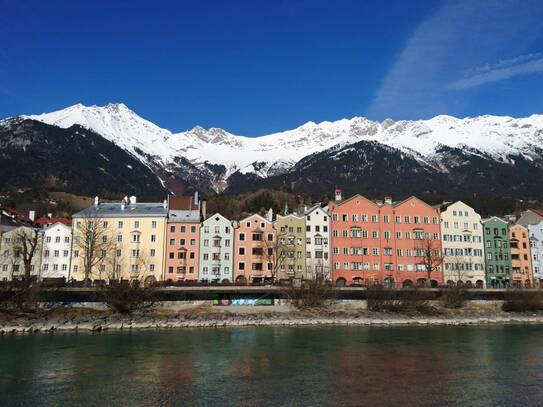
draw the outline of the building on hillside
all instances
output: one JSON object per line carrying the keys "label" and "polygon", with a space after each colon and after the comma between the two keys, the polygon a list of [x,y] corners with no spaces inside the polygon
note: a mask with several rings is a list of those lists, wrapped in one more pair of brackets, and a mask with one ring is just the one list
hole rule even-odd
{"label": "building on hillside", "polygon": [[59,222],[50,225],[43,230],[44,241],[41,253],[42,258],[41,265],[41,273],[40,277],[42,280],[47,279],[58,279],[63,278],[68,280],[71,260],[72,232],[71,227]]}
{"label": "building on hillside", "polygon": [[2,234],[0,244],[0,281],[22,280],[25,276],[25,260],[28,260],[30,278],[39,279],[40,275],[40,266],[43,241],[43,233],[41,230],[27,226],[20,226]]}
{"label": "building on hillside", "polygon": [[525,211],[521,214],[521,215],[517,221],[518,224],[525,225],[532,224],[537,224],[543,221],[543,210],[537,209],[529,209]]}
{"label": "building on hillside", "polygon": [[511,253],[511,281],[514,287],[531,287],[533,284],[532,265],[530,247],[530,240],[528,228],[519,224],[509,226],[510,251]]}
{"label": "building on hillside", "polygon": [[275,266],[277,279],[285,281],[295,279],[302,280],[307,278],[306,271],[306,231],[305,216],[299,216],[294,214],[282,215],[278,214],[274,223],[276,234],[276,249]]}
{"label": "building on hillside", "polygon": [[83,280],[87,277],[91,280],[136,280],[146,284],[150,284],[163,279],[163,269],[165,262],[165,244],[167,217],[168,212],[167,203],[140,203],[133,197],[123,199],[120,203],[101,203],[96,197],[93,205],[73,215],[73,240],[70,279]]}
{"label": "building on hillside", "polygon": [[446,284],[451,285],[456,284],[480,287],[485,287],[485,267],[483,233],[481,217],[474,209],[460,201],[454,203],[443,205],[441,209],[441,216],[442,242],[444,258],[443,263],[444,277]]}
{"label": "building on hillside", "polygon": [[277,276],[275,265],[276,251],[275,253],[276,232],[271,221],[257,214],[253,214],[238,222],[235,227],[234,266],[234,281],[237,283],[257,283],[272,282]]}
{"label": "building on hillside", "polygon": [[543,210],[531,209],[522,214],[518,222],[527,227],[529,234],[531,256],[532,266],[531,264],[534,283],[535,286],[541,286],[543,279]]}
{"label": "building on hillside", "polygon": [[234,229],[231,221],[218,213],[211,216],[201,224],[200,233],[200,238],[199,281],[233,282],[234,238]]}
{"label": "building on hillside", "polygon": [[199,261],[200,228],[201,214],[200,203],[197,192],[193,197],[170,197],[168,203],[168,219],[166,239],[166,249],[165,280],[180,281],[197,281],[198,277],[199,269],[198,265]]}
{"label": "building on hillside", "polygon": [[0,234],[17,228],[21,226],[25,226],[34,227],[34,220],[35,212],[30,210],[28,216],[19,211],[15,209],[0,206]]}
{"label": "building on hillside", "polygon": [[433,287],[443,283],[440,217],[439,208],[434,208],[414,196],[399,202],[393,202],[391,197],[386,197],[384,202],[374,202],[360,195],[356,195],[346,200],[341,200],[341,192],[336,190],[336,200],[328,205],[331,218],[332,240],[332,273],[334,284],[341,285],[356,283],[367,285],[383,283],[388,286],[428,285],[428,277]]}
{"label": "building on hillside", "polygon": [[316,205],[305,211],[306,235],[306,278],[311,279],[321,278],[331,281],[331,270],[330,263],[331,259],[330,246],[330,220],[327,208],[322,208],[320,205]]}
{"label": "building on hillside", "polygon": [[497,288],[508,287],[511,282],[511,268],[510,245],[509,238],[508,223],[501,219],[496,217],[483,220],[483,237],[485,244],[486,283],[488,288]]}

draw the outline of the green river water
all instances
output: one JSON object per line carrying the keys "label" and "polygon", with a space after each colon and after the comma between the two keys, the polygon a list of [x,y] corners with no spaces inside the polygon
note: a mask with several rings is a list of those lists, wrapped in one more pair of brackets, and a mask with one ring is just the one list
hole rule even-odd
{"label": "green river water", "polygon": [[195,406],[292,406],[303,405],[336,406],[378,405],[422,406],[457,405],[462,406],[543,405],[543,326],[493,326],[481,327],[330,327],[210,329],[158,331],[108,332],[97,334],[43,334],[0,337],[0,406],[23,405],[46,405],[65,406],[101,405],[151,406],[164,405]]}

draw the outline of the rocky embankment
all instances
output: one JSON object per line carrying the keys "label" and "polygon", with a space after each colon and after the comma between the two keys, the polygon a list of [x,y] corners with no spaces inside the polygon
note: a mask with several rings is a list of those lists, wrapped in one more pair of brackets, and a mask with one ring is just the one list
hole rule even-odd
{"label": "rocky embankment", "polygon": [[174,312],[157,309],[125,315],[90,309],[60,309],[21,314],[6,313],[0,314],[0,334],[32,333],[39,332],[97,332],[117,330],[198,328],[212,328],[278,326],[382,326],[475,325],[498,324],[543,324],[543,313],[507,313],[490,309],[467,309],[442,311],[434,315],[373,312],[362,310],[350,310],[302,311],[290,309],[277,311],[270,307],[237,310],[230,307],[202,307]]}

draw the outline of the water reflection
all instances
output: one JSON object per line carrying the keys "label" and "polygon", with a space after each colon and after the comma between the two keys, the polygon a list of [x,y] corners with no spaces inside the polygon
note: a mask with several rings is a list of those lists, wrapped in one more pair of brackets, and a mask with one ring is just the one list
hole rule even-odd
{"label": "water reflection", "polygon": [[279,328],[107,333],[96,335],[67,334],[0,337],[0,404],[74,404],[159,405],[168,404],[201,405],[446,405],[539,405],[543,395],[543,327],[508,327],[328,328]]}

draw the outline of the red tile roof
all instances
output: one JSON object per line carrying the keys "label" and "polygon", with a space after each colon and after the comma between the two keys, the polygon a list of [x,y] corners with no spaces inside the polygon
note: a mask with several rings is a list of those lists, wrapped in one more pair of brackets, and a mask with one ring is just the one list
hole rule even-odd
{"label": "red tile roof", "polygon": [[529,209],[529,210],[542,217],[543,217],[543,210],[541,209]]}
{"label": "red tile roof", "polygon": [[72,224],[72,220],[68,218],[50,218],[43,216],[38,218],[35,222],[40,225],[48,225],[56,223],[62,223],[66,225],[70,225]]}

